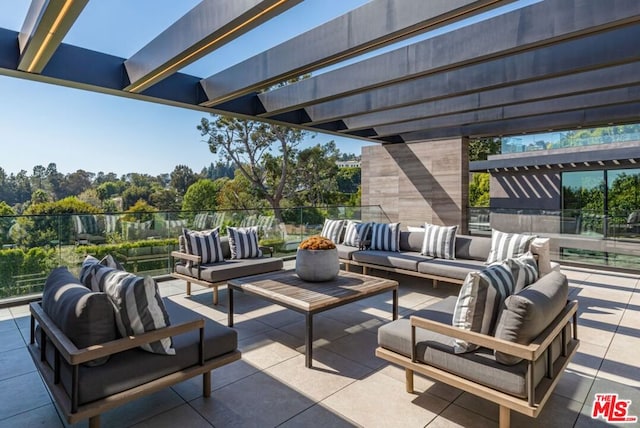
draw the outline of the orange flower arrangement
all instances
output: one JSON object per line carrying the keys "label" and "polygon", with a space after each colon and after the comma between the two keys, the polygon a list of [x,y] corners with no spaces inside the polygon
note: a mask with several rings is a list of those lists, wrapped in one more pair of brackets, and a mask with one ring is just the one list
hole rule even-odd
{"label": "orange flower arrangement", "polygon": [[315,235],[308,238],[301,242],[298,248],[308,250],[328,250],[336,248],[335,244],[330,240],[319,235]]}

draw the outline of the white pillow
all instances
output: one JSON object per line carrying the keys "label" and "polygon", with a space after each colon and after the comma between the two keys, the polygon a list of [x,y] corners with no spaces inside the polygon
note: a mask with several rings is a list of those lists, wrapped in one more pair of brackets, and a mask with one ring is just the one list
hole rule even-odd
{"label": "white pillow", "polygon": [[[490,266],[479,272],[469,272],[460,290],[453,314],[452,325],[462,329],[484,334],[490,334],[495,326],[504,301],[509,295],[513,294],[515,285],[510,267],[505,263]],[[476,345],[460,339],[454,339],[454,353],[462,353],[472,351],[479,347]]]}
{"label": "white pillow", "polygon": [[344,220],[337,220],[325,219],[324,225],[322,230],[320,234],[321,236],[330,240],[335,244],[339,244],[339,242],[344,224]]}
{"label": "white pillow", "polygon": [[531,242],[530,249],[533,254],[538,256],[537,260],[537,264],[539,271],[540,276],[544,276],[552,271],[550,256],[550,239],[537,237]]}
{"label": "white pillow", "polygon": [[424,232],[425,230],[425,228],[421,226],[418,227],[414,226],[407,226],[407,230],[410,232]]}
{"label": "white pillow", "polygon": [[457,226],[440,226],[426,223],[424,229],[425,233],[421,251],[422,256],[423,255],[446,259],[455,259],[455,245]]}
{"label": "white pillow", "polygon": [[486,264],[491,264],[497,262],[503,261],[510,258],[517,257],[525,253],[529,250],[530,244],[536,237],[535,235],[529,235],[503,232],[493,229],[492,232],[491,248],[487,259]]}

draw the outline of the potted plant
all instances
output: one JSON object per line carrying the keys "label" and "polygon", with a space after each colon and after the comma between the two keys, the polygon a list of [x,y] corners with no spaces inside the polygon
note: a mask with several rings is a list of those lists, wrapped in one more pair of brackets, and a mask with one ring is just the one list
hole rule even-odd
{"label": "potted plant", "polygon": [[340,268],[336,245],[329,239],[317,235],[308,238],[301,242],[297,250],[296,263],[296,273],[303,280],[311,282],[319,282],[332,280],[337,276]]}

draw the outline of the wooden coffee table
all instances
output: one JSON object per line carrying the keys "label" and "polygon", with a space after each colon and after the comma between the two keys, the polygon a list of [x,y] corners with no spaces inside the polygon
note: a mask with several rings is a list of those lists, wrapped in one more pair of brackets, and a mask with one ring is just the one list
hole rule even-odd
{"label": "wooden coffee table", "polygon": [[314,315],[346,304],[386,292],[391,291],[393,296],[392,313],[394,321],[398,316],[398,297],[397,293],[398,285],[397,281],[349,272],[341,271],[336,279],[325,282],[314,283],[301,280],[296,274],[294,270],[285,270],[236,279],[228,281],[228,325],[233,327],[233,291],[238,291],[255,296],[298,312],[304,314],[306,323],[305,346],[305,362],[307,367],[312,367],[313,319]]}

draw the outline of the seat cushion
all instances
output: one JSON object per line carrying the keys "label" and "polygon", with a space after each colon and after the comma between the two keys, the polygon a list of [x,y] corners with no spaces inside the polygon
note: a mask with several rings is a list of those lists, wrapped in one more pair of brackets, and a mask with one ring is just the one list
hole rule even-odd
{"label": "seat cushion", "polygon": [[432,275],[461,280],[465,279],[468,273],[486,268],[484,261],[476,260],[465,260],[459,259],[453,260],[434,258],[428,258],[418,264],[418,272]]}
{"label": "seat cushion", "polygon": [[421,255],[420,253],[414,252],[378,251],[374,250],[366,250],[353,253],[352,258],[354,261],[382,266],[408,270],[416,272],[419,263],[429,259],[429,257]]}
{"label": "seat cushion", "polygon": [[[220,263],[201,265],[200,278],[202,280],[214,283],[221,282],[241,277],[276,271],[283,268],[283,263],[281,258],[262,257],[264,258],[233,260],[227,260]],[[188,267],[184,264],[177,264],[174,270],[178,273],[198,278],[198,267]]]}
{"label": "seat cushion", "polygon": [[[96,367],[79,367],[79,401],[80,405],[126,390],[169,374],[199,364],[199,330],[194,330],[187,333],[172,337],[176,354],[172,356],[153,354],[137,349],[130,350],[113,355],[106,364]],[[235,330],[211,320],[168,299],[164,299],[164,304],[174,324],[201,318],[205,319],[204,338],[204,353],[205,361],[236,350],[237,346],[237,334]],[[71,367],[63,362],[61,371],[63,385],[67,391],[71,391]],[[54,359],[53,346],[47,346],[47,358],[51,365]]]}
{"label": "seat cushion", "polygon": [[337,244],[336,247],[338,253],[338,257],[341,259],[346,260],[350,260],[352,259],[352,255],[360,249],[357,247],[347,245],[343,244]]}
{"label": "seat cushion", "polygon": [[[455,354],[453,346],[454,341],[452,337],[417,328],[416,333],[416,357],[418,361],[444,370],[470,380],[515,396],[522,398],[526,397],[527,389],[526,377],[527,367],[525,361],[511,367],[497,362],[491,350],[483,348],[465,354]],[[378,329],[378,342],[379,346],[407,357],[411,357],[411,329],[409,319],[403,318],[384,325]],[[452,296],[413,314],[414,315],[451,325],[452,313],[456,303],[456,296]],[[536,386],[544,376],[546,358],[542,357],[535,363]]]}

